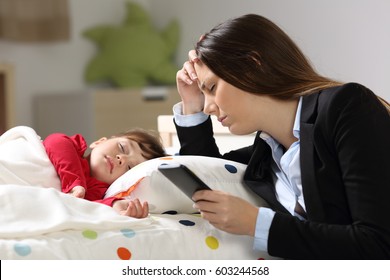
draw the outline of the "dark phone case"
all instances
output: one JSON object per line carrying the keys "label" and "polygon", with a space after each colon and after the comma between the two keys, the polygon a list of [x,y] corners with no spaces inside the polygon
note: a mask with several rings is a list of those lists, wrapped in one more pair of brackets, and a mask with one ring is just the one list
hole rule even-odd
{"label": "dark phone case", "polygon": [[203,190],[211,190],[207,185],[188,168],[184,165],[180,164],[161,164],[158,168],[161,173],[166,177],[181,190],[191,199],[193,195],[196,191]]}

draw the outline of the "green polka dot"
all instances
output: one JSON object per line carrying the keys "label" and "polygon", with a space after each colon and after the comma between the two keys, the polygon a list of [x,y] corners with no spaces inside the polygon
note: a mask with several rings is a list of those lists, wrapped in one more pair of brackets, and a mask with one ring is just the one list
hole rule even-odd
{"label": "green polka dot", "polygon": [[206,243],[209,248],[214,250],[219,248],[219,244],[218,240],[214,237],[212,236],[208,236],[205,240]]}
{"label": "green polka dot", "polygon": [[98,235],[96,231],[90,230],[84,230],[82,233],[83,236],[88,239],[96,239]]}

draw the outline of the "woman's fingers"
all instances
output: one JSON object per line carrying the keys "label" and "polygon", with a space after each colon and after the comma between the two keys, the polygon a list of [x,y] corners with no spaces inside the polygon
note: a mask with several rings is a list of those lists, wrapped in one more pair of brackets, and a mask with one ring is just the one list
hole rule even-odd
{"label": "woman's fingers", "polygon": [[225,231],[236,234],[247,234],[253,236],[258,212],[258,208],[246,201],[240,198],[224,192],[216,190],[210,191],[205,190],[196,192],[192,198],[195,202],[193,207],[200,211],[203,218],[207,220],[213,225],[218,228]]}
{"label": "woman's fingers", "polygon": [[178,82],[182,82],[181,81],[188,85],[192,85],[193,83],[193,81],[191,77],[193,74],[195,70],[190,70],[194,68],[189,64],[191,63],[187,61],[183,64],[183,68],[178,71],[176,75],[176,78]]}
{"label": "woman's fingers", "polygon": [[198,58],[195,50],[190,50],[188,54],[189,61],[193,62],[191,63],[195,63],[199,62],[199,58]]}
{"label": "woman's fingers", "polygon": [[183,68],[184,72],[188,77],[189,78],[193,81],[195,81],[197,79],[197,75],[195,70],[194,63],[193,61],[189,60],[190,61],[186,61],[183,65]]}

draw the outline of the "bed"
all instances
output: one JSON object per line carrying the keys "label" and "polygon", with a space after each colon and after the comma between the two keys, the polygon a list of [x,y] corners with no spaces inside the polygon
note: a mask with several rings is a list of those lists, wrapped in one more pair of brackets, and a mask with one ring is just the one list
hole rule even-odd
{"label": "bed", "polygon": [[116,196],[130,199],[137,197],[142,200],[148,200],[150,207],[150,215],[144,219],[137,219],[121,216],[108,206],[72,197],[59,191],[59,182],[41,143],[40,137],[30,127],[16,127],[0,135],[0,260],[32,259],[47,260],[51,259],[122,260],[146,260],[233,259],[255,260],[260,259],[273,259],[268,254],[252,250],[253,242],[252,237],[233,235],[216,229],[194,212],[191,201],[157,170],[160,164],[175,162],[185,164],[208,184],[213,188],[226,190],[241,196],[260,206],[266,204],[262,199],[254,195],[242,185],[241,180],[245,165],[224,160],[195,156],[176,156],[175,136],[172,130],[172,116],[161,116],[158,127],[167,149],[174,151],[173,155],[144,162],[129,171],[112,184],[105,196]]}

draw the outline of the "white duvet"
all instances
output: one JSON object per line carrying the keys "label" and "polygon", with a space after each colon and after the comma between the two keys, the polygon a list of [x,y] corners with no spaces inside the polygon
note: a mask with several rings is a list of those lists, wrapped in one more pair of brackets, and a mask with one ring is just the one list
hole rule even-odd
{"label": "white duvet", "polygon": [[136,219],[119,215],[109,206],[80,199],[62,193],[54,189],[31,186],[11,185],[2,185],[0,188],[0,238],[23,238],[61,231],[68,230],[78,230],[88,228],[92,230],[107,229],[116,229],[130,226],[151,224],[149,219]]}
{"label": "white duvet", "polygon": [[151,222],[146,219],[134,219],[118,215],[112,208],[105,205],[76,198],[60,192],[60,182],[55,170],[48,157],[40,138],[31,127],[20,126],[11,129],[0,136],[0,238],[17,238],[34,236],[71,229],[89,228],[93,229],[112,228],[119,228],[129,224],[146,224]]}
{"label": "white duvet", "polygon": [[55,170],[47,155],[41,139],[32,128],[24,126],[18,126],[7,131],[0,136],[0,184],[31,185],[45,187],[51,187],[60,190],[60,182]]}
{"label": "white duvet", "polygon": [[151,215],[143,220],[118,215],[112,208],[105,205],[76,198],[60,192],[59,180],[46,154],[40,138],[30,127],[17,127],[8,131],[0,137],[0,259],[38,259],[42,260],[53,259],[98,259],[102,260],[115,259],[129,260],[134,259],[142,260],[159,259],[219,259],[271,259],[266,253],[253,251],[253,238],[246,236],[232,235],[217,229],[197,215],[167,213]]}

